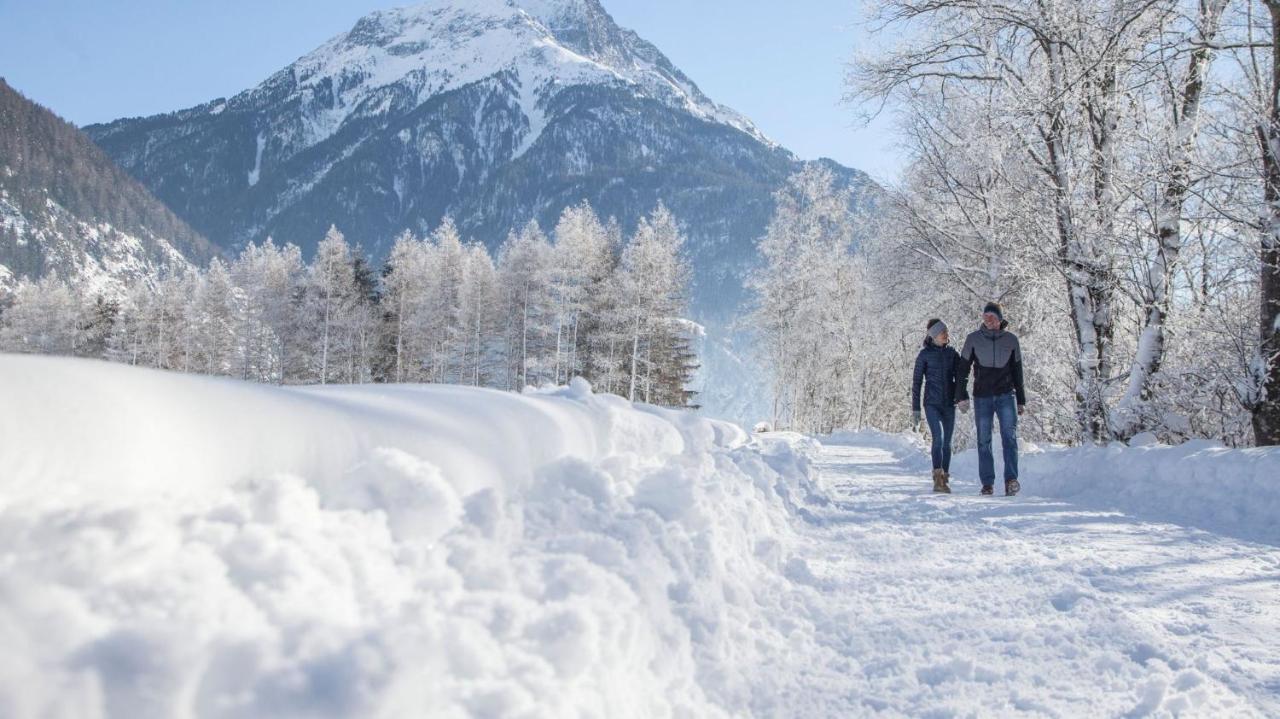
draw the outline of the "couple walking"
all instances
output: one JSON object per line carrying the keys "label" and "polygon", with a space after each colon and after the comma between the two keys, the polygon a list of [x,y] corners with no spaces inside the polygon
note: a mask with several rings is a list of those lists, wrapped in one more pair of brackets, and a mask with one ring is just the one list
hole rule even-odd
{"label": "couple walking", "polygon": [[988,303],[983,310],[981,327],[967,336],[959,353],[951,347],[948,327],[939,319],[929,319],[924,345],[916,358],[912,386],[913,423],[919,426],[922,404],[932,439],[933,491],[950,493],[949,470],[956,409],[966,413],[969,408],[968,380],[971,370],[974,377],[972,399],[976,427],[981,495],[993,495],[995,473],[992,445],[993,423],[999,419],[1006,497],[1019,492],[1018,472],[1017,422],[1026,405],[1021,349],[1017,337],[1006,330],[1008,324],[998,303]]}

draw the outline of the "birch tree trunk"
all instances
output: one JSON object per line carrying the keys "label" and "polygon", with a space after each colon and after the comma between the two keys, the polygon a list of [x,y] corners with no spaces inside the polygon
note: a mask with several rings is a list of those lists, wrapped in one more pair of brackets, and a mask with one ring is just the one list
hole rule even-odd
{"label": "birch tree trunk", "polygon": [[1189,58],[1187,72],[1175,101],[1174,143],[1168,176],[1158,204],[1156,220],[1157,245],[1148,267],[1147,281],[1143,288],[1143,324],[1134,358],[1130,368],[1128,387],[1114,414],[1113,435],[1126,441],[1143,428],[1145,409],[1155,395],[1154,380],[1162,365],[1165,349],[1165,325],[1171,301],[1170,286],[1184,243],[1181,226],[1199,128],[1199,118],[1205,75],[1212,59],[1212,44],[1217,35],[1227,0],[1201,0],[1196,44]]}
{"label": "birch tree trunk", "polygon": [[1110,325],[1106,303],[1107,291],[1100,286],[1099,268],[1080,237],[1072,203],[1073,190],[1065,138],[1066,126],[1062,101],[1066,91],[1060,42],[1043,37],[1040,42],[1048,64],[1051,102],[1041,132],[1045,147],[1045,170],[1050,176],[1061,260],[1065,278],[1076,347],[1076,385],[1077,417],[1082,439],[1097,442],[1104,441],[1109,436],[1103,389]]}

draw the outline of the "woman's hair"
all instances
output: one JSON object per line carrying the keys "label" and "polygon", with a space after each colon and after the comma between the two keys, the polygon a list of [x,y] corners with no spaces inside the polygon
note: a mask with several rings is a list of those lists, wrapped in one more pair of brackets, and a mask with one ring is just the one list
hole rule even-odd
{"label": "woman's hair", "polygon": [[930,329],[936,324],[941,321],[939,318],[932,318],[927,321],[926,326],[926,330]]}

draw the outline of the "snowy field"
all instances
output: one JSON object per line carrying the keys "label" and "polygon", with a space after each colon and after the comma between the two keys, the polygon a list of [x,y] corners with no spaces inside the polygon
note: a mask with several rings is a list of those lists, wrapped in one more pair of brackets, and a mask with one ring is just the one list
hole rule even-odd
{"label": "snowy field", "polygon": [[1204,447],[1038,451],[1027,458],[1023,497],[980,498],[960,456],[954,496],[932,496],[922,449],[906,437],[861,433],[816,442],[792,435],[749,436],[730,425],[592,394],[585,385],[522,395],[444,386],[278,388],[79,360],[0,355],[0,717],[633,717],[1032,716],[1273,716],[1280,712],[1280,551],[1271,522],[1280,457],[1274,450],[1231,451]]}

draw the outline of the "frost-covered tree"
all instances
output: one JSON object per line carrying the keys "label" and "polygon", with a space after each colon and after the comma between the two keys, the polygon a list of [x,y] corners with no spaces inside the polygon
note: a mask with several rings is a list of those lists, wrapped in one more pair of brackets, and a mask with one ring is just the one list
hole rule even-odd
{"label": "frost-covered tree", "polygon": [[611,273],[616,263],[616,248],[611,245],[611,234],[586,202],[564,209],[554,231],[552,286],[557,306],[556,362],[553,382],[563,383],[575,376],[583,375],[591,362],[591,355],[597,343],[595,333],[601,324],[600,309],[593,301],[605,291]]}
{"label": "frost-covered tree", "polygon": [[111,350],[117,325],[121,316],[121,300],[113,297],[97,295],[82,308],[77,354],[84,357],[99,358],[106,358]]}
{"label": "frost-covered tree", "polygon": [[426,351],[419,341],[422,333],[414,331],[426,322],[421,315],[425,309],[425,299],[428,280],[426,276],[428,246],[420,239],[407,231],[397,237],[383,274],[383,309],[387,341],[384,346],[390,356],[388,377],[394,382],[405,382],[418,375],[415,371]]}
{"label": "frost-covered tree", "polygon": [[690,272],[688,261],[683,255],[684,238],[673,215],[660,203],[649,216],[641,220],[633,237],[622,252],[620,270],[617,275],[617,288],[619,329],[623,332],[627,379],[626,396],[630,399],[668,406],[682,407],[690,405],[693,395],[687,388],[696,367],[690,350],[690,328],[687,318],[687,301]]}
{"label": "frost-covered tree", "polygon": [[299,323],[309,363],[304,379],[324,384],[341,377],[352,349],[347,343],[349,326],[360,300],[350,248],[341,232],[332,226],[317,248],[316,256],[310,264],[303,286]]}
{"label": "frost-covered tree", "polygon": [[238,374],[243,378],[281,384],[301,376],[305,346],[297,320],[303,293],[304,266],[299,248],[291,244],[279,248],[269,236],[262,245],[248,245],[231,268],[231,275],[244,296],[240,343],[243,348],[242,365]]}
{"label": "frost-covered tree", "polygon": [[[881,0],[872,7],[872,18],[900,42],[861,58],[851,79],[854,99],[900,103],[909,162],[904,183],[891,189],[880,255],[894,258],[915,287],[941,299],[940,308],[963,298],[971,307],[991,298],[1010,305],[1028,352],[1035,413],[1029,420],[1048,436],[1096,441],[1127,438],[1150,429],[1172,438],[1196,432],[1200,406],[1231,394],[1222,388],[1237,384],[1235,413],[1250,405],[1248,351],[1234,330],[1181,334],[1200,322],[1194,297],[1228,297],[1193,283],[1196,277],[1226,279],[1239,254],[1222,248],[1243,245],[1256,195],[1240,186],[1241,169],[1248,161],[1236,138],[1255,137],[1249,98],[1265,96],[1241,84],[1261,65],[1241,61],[1242,72],[1214,74],[1212,64],[1225,51],[1245,55],[1255,48],[1248,5],[1216,0],[1066,0],[1012,5],[985,0]],[[1211,383],[1192,358],[1197,345],[1205,356],[1225,358]],[[1062,408],[1072,407],[1075,420],[1067,422]]]}
{"label": "frost-covered tree", "polygon": [[188,274],[166,276],[155,282],[154,290],[143,293],[137,306],[141,331],[141,349],[138,363],[157,368],[189,371],[190,365],[192,336],[187,330],[186,305],[193,292],[195,278]]}
{"label": "frost-covered tree", "polygon": [[466,257],[466,250],[456,226],[451,218],[446,217],[442,223],[431,235],[426,269],[427,285],[422,328],[427,354],[425,358],[429,382],[458,382],[463,375],[462,362],[467,341],[461,320],[461,290]]}
{"label": "frost-covered tree", "polygon": [[350,383],[365,383],[373,381],[373,369],[377,352],[379,348],[380,326],[378,311],[380,300],[380,287],[377,272],[358,250],[353,256],[352,263],[355,296],[344,326],[345,331],[347,367],[344,380]]}
{"label": "frost-covered tree", "polygon": [[466,247],[461,281],[459,289],[459,319],[462,354],[458,383],[476,386],[488,386],[498,373],[500,350],[498,345],[502,337],[500,317],[501,311],[497,272],[490,255],[482,245],[473,244]]}
{"label": "frost-covered tree", "polygon": [[82,340],[81,325],[84,309],[77,293],[53,273],[38,281],[20,280],[13,292],[10,305],[0,317],[0,350],[14,352],[69,355],[77,353]]}
{"label": "frost-covered tree", "polygon": [[161,277],[146,277],[119,298],[89,296],[53,276],[36,284],[24,279],[0,309],[0,350],[76,354],[147,366],[277,383],[444,382],[513,389],[585,377],[601,391],[619,392],[667,406],[690,406],[689,382],[697,363],[690,341],[691,324],[685,319],[689,274],[676,219],[661,206],[648,218],[631,244],[629,266],[619,266],[622,230],[615,220],[603,224],[585,202],[564,212],[553,246],[534,222],[511,234],[495,261],[483,244],[465,242],[448,217],[424,240],[406,232],[397,238],[382,274],[375,273],[357,246],[354,250],[336,228],[330,228],[311,261],[305,264],[296,245],[276,246],[272,240],[246,247],[229,266],[217,258],[205,269]]}
{"label": "frost-covered tree", "polygon": [[207,270],[199,274],[193,283],[194,290],[185,309],[186,331],[190,338],[190,357],[188,368],[206,374],[232,374],[245,363],[237,355],[242,351],[241,334],[243,330],[243,293],[234,285],[227,267],[216,257]]}
{"label": "frost-covered tree", "polygon": [[776,211],[758,245],[763,264],[747,281],[756,298],[751,320],[759,338],[762,356],[773,376],[774,426],[791,426],[807,431],[829,431],[850,421],[849,384],[858,369],[858,343],[854,331],[860,308],[855,300],[860,288],[853,246],[855,235],[848,188],[836,188],[831,171],[815,164],[794,175],[775,195]]}
{"label": "frost-covered tree", "polygon": [[507,388],[517,389],[550,381],[554,366],[554,344],[557,316],[551,282],[554,258],[552,247],[537,223],[531,221],[518,233],[512,232],[498,254],[498,268],[506,330],[505,345]]}

